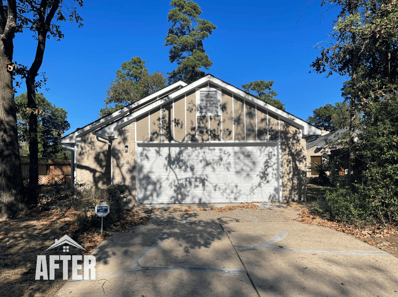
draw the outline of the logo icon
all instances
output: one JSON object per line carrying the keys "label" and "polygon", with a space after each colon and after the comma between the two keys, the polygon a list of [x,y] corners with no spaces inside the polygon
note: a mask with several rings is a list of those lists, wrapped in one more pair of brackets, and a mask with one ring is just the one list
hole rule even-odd
{"label": "logo icon", "polygon": [[[72,261],[72,280],[83,280],[83,275],[78,275],[78,270],[84,270],[84,280],[96,280],[96,275],[95,271],[96,259],[94,255],[84,255],[84,260],[82,255],[52,255],[48,256],[49,260],[47,265],[47,255],[37,255],[35,280],[55,280],[55,270],[60,268],[60,263],[56,263],[58,261],[62,262],[63,270],[63,279],[68,280],[68,269],[69,261]],[[54,244],[49,247],[46,251],[52,250],[62,246],[64,253],[69,253],[69,247],[72,246],[82,250],[86,250],[67,235],[64,235],[60,240],[56,239]],[[83,263],[79,264],[78,261],[83,261]]]}
{"label": "logo icon", "polygon": [[[50,250],[63,245],[66,244],[73,246],[80,249],[85,250],[85,249],[78,244],[72,239],[67,235],[64,235],[60,240],[56,239],[54,244],[45,251]],[[63,246],[63,252],[69,252],[69,246],[65,245],[67,246]]]}

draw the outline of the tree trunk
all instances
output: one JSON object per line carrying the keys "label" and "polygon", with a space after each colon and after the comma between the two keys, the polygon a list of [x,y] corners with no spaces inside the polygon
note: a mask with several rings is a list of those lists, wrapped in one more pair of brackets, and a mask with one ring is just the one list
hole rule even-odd
{"label": "tree trunk", "polygon": [[[351,71],[352,83],[351,94],[351,98],[349,108],[349,159],[348,166],[349,164],[348,173],[348,184],[350,189],[352,193],[354,189],[353,181],[354,175],[353,171],[354,153],[354,143],[356,120],[355,106],[357,99],[357,77],[358,59],[359,59],[358,55],[358,51],[356,45],[356,36],[354,32],[351,37],[352,44],[353,48],[353,61]],[[357,7],[351,7],[350,3],[349,11],[351,15],[357,11]]]}
{"label": "tree trunk", "polygon": [[28,196],[28,203],[33,205],[37,205],[37,198],[36,191],[38,187],[38,133],[37,129],[38,123],[37,107],[35,97],[36,94],[34,85],[36,80],[29,75],[26,79],[27,93],[28,101],[26,106],[30,109],[28,137],[29,141],[29,173]]}
{"label": "tree trunk", "polygon": [[0,213],[1,217],[8,217],[14,215],[17,210],[18,205],[22,200],[22,194],[23,184],[18,141],[16,112],[14,98],[13,77],[12,73],[6,66],[12,64],[13,54],[13,40],[15,35],[16,25],[16,16],[17,12],[15,0],[9,0],[7,3],[7,21],[5,18],[3,1],[0,2],[0,102]]}
{"label": "tree trunk", "polygon": [[13,215],[16,211],[16,207],[22,200],[21,191],[23,186],[22,177],[17,130],[16,110],[14,100],[14,93],[12,75],[4,66],[10,62],[1,52],[0,57],[0,213],[1,217],[8,217]]}

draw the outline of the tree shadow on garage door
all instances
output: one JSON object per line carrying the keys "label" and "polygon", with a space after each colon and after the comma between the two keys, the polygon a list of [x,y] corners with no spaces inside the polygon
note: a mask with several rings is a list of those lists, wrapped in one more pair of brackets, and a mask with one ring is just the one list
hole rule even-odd
{"label": "tree shadow on garage door", "polygon": [[279,193],[280,181],[278,177],[277,142],[266,142],[262,144],[236,143],[221,144],[214,143],[155,143],[139,144],[139,148],[136,153],[137,201],[141,203],[190,203],[227,202],[274,201],[279,201]]}

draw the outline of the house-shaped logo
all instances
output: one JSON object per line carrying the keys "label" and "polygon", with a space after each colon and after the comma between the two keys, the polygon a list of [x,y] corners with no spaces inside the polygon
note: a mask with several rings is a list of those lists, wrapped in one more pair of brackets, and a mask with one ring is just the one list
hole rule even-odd
{"label": "house-shaped logo", "polygon": [[60,240],[56,239],[54,244],[47,249],[48,250],[50,250],[63,245],[63,252],[69,252],[69,245],[73,246],[80,249],[85,250],[85,249],[73,240],[67,235],[64,235]]}

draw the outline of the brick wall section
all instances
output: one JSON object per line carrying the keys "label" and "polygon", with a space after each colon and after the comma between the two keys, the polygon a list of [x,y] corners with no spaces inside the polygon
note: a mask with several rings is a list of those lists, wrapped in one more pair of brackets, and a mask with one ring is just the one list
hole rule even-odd
{"label": "brick wall section", "polygon": [[94,186],[98,188],[104,188],[111,183],[110,172],[111,172],[110,159],[110,146],[106,143],[98,141],[93,133],[89,133],[81,137],[81,142],[77,145],[76,160],[77,165],[76,172],[76,179],[78,183],[84,183],[88,187]]}
{"label": "brick wall section", "polygon": [[[134,122],[118,130],[119,136],[117,139],[113,140],[112,147],[112,181],[114,185],[119,184],[126,185],[130,188],[128,190],[127,201],[126,201],[129,206],[133,206],[135,202],[135,133],[135,124]],[[126,145],[127,147],[127,153],[126,150]]]}
{"label": "brick wall section", "polygon": [[301,139],[300,134],[300,130],[282,121],[281,122],[281,129],[280,133],[282,149],[282,183],[283,187],[282,194],[283,200],[286,201],[290,199],[294,200],[296,196],[300,200],[304,200],[306,193],[306,151],[305,149],[306,143],[305,139]]}

